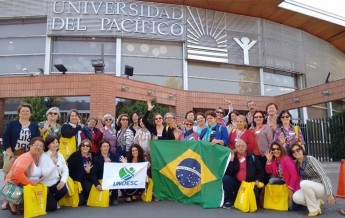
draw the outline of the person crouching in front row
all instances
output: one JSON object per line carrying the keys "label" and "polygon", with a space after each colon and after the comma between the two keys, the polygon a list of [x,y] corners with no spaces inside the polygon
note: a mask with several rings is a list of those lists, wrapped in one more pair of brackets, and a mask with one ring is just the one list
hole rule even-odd
{"label": "person crouching in front row", "polygon": [[229,208],[233,207],[236,197],[242,181],[251,182],[256,182],[256,185],[254,189],[255,195],[258,203],[259,195],[259,190],[257,186],[264,180],[264,171],[258,158],[254,154],[247,152],[247,146],[244,140],[240,139],[235,143],[235,153],[232,149],[230,162],[223,178],[223,187],[225,195],[223,208]]}

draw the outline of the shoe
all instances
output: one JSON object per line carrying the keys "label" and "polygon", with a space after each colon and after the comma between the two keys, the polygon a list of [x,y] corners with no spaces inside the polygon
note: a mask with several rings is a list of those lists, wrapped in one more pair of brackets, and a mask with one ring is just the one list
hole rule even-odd
{"label": "shoe", "polygon": [[325,204],[325,203],[321,198],[320,200],[320,206],[326,205]]}
{"label": "shoe", "polygon": [[124,200],[128,203],[132,201],[131,197],[126,197],[126,200]]}
{"label": "shoe", "polygon": [[314,217],[322,214],[322,213],[321,209],[316,210],[318,211],[311,212],[307,215],[310,217]]}
{"label": "shoe", "polygon": [[222,208],[227,209],[233,208],[234,204],[231,202],[226,202],[224,203]]}
{"label": "shoe", "polygon": [[1,206],[1,210],[7,210],[7,206],[8,202],[6,201],[5,200]]}
{"label": "shoe", "polygon": [[132,201],[136,201],[137,199],[135,195],[132,196]]}
{"label": "shoe", "polygon": [[117,199],[111,201],[111,205],[118,205],[119,203]]}
{"label": "shoe", "polygon": [[6,206],[6,207],[12,214],[13,215],[21,215],[24,213],[18,209],[16,205],[14,205],[12,206],[16,208],[16,210],[13,210],[9,202]]}
{"label": "shoe", "polygon": [[345,211],[343,209],[339,209],[341,210],[338,210],[338,212],[340,215],[345,216]]}

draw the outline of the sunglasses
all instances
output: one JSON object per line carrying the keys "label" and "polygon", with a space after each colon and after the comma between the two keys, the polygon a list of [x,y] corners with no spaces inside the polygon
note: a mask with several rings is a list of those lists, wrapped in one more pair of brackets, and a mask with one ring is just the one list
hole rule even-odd
{"label": "sunglasses", "polygon": [[121,118],[121,121],[128,121],[130,119],[126,118]]}
{"label": "sunglasses", "polygon": [[167,117],[164,119],[175,119],[172,117]]}
{"label": "sunglasses", "polygon": [[221,111],[216,111],[216,113],[224,114],[223,113],[225,112]]}
{"label": "sunglasses", "polygon": [[287,115],[285,116],[280,117],[283,119],[286,118],[287,119],[291,117]]}
{"label": "sunglasses", "polygon": [[282,149],[278,148],[273,148],[270,150],[275,151],[280,151]]}
{"label": "sunglasses", "polygon": [[301,148],[298,148],[294,150],[291,150],[292,155],[293,154],[298,153],[301,151]]}
{"label": "sunglasses", "polygon": [[47,114],[52,115],[58,115],[58,113],[54,112],[50,112]]}
{"label": "sunglasses", "polygon": [[105,121],[112,121],[112,119],[108,118],[110,119],[105,119]]}
{"label": "sunglasses", "polygon": [[84,144],[82,145],[80,146],[82,147],[90,147],[90,144]]}
{"label": "sunglasses", "polygon": [[264,117],[262,116],[254,116],[255,119],[262,118]]}
{"label": "sunglasses", "polygon": [[193,124],[187,123],[186,122],[185,126],[193,126]]}
{"label": "sunglasses", "polygon": [[156,117],[155,120],[161,120],[163,118],[161,117]]}

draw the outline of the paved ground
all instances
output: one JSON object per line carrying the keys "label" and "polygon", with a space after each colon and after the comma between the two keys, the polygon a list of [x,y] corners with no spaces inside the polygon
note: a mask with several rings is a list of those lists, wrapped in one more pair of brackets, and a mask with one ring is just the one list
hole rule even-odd
{"label": "paved ground", "polygon": [[[303,217],[307,217],[308,212],[304,211],[294,212],[280,212],[260,209],[253,214],[246,214],[234,209],[203,209],[196,205],[186,205],[175,202],[164,201],[148,203],[139,202],[127,203],[120,201],[119,206],[111,206],[108,208],[92,208],[88,207],[70,208],[62,208],[55,212],[49,213],[46,217],[75,217],[73,218],[81,217],[83,218],[90,217],[94,218],[99,217],[124,217],[129,218],[133,217],[148,218],[155,218],[162,217],[167,218],[186,217],[191,218],[230,217],[243,218],[241,217],[275,218],[292,217],[296,218]],[[322,163],[332,182],[334,188],[334,192],[336,193],[338,180],[339,168],[340,163]],[[336,211],[341,208],[345,208],[345,199],[337,199],[335,205],[329,205],[323,206],[323,217],[341,217]],[[0,211],[0,217],[11,217],[12,215],[7,211]],[[0,187],[2,186],[2,182],[0,182]],[[0,174],[0,178],[2,178],[2,174]]]}

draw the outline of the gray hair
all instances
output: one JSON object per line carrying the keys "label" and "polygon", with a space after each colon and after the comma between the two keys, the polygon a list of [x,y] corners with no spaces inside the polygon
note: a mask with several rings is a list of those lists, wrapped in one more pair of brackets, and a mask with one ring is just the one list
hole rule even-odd
{"label": "gray hair", "polygon": [[164,116],[164,120],[166,120],[166,117],[170,115],[171,117],[172,115],[173,119],[176,119],[176,117],[173,113],[169,112],[167,112]]}
{"label": "gray hair", "polygon": [[102,119],[103,124],[107,118],[111,118],[114,122],[114,119],[112,115],[110,114],[105,114]]}
{"label": "gray hair", "polygon": [[46,118],[48,115],[48,114],[54,110],[58,113],[58,118],[59,120],[61,116],[60,111],[58,107],[52,107],[48,109],[46,113]]}

